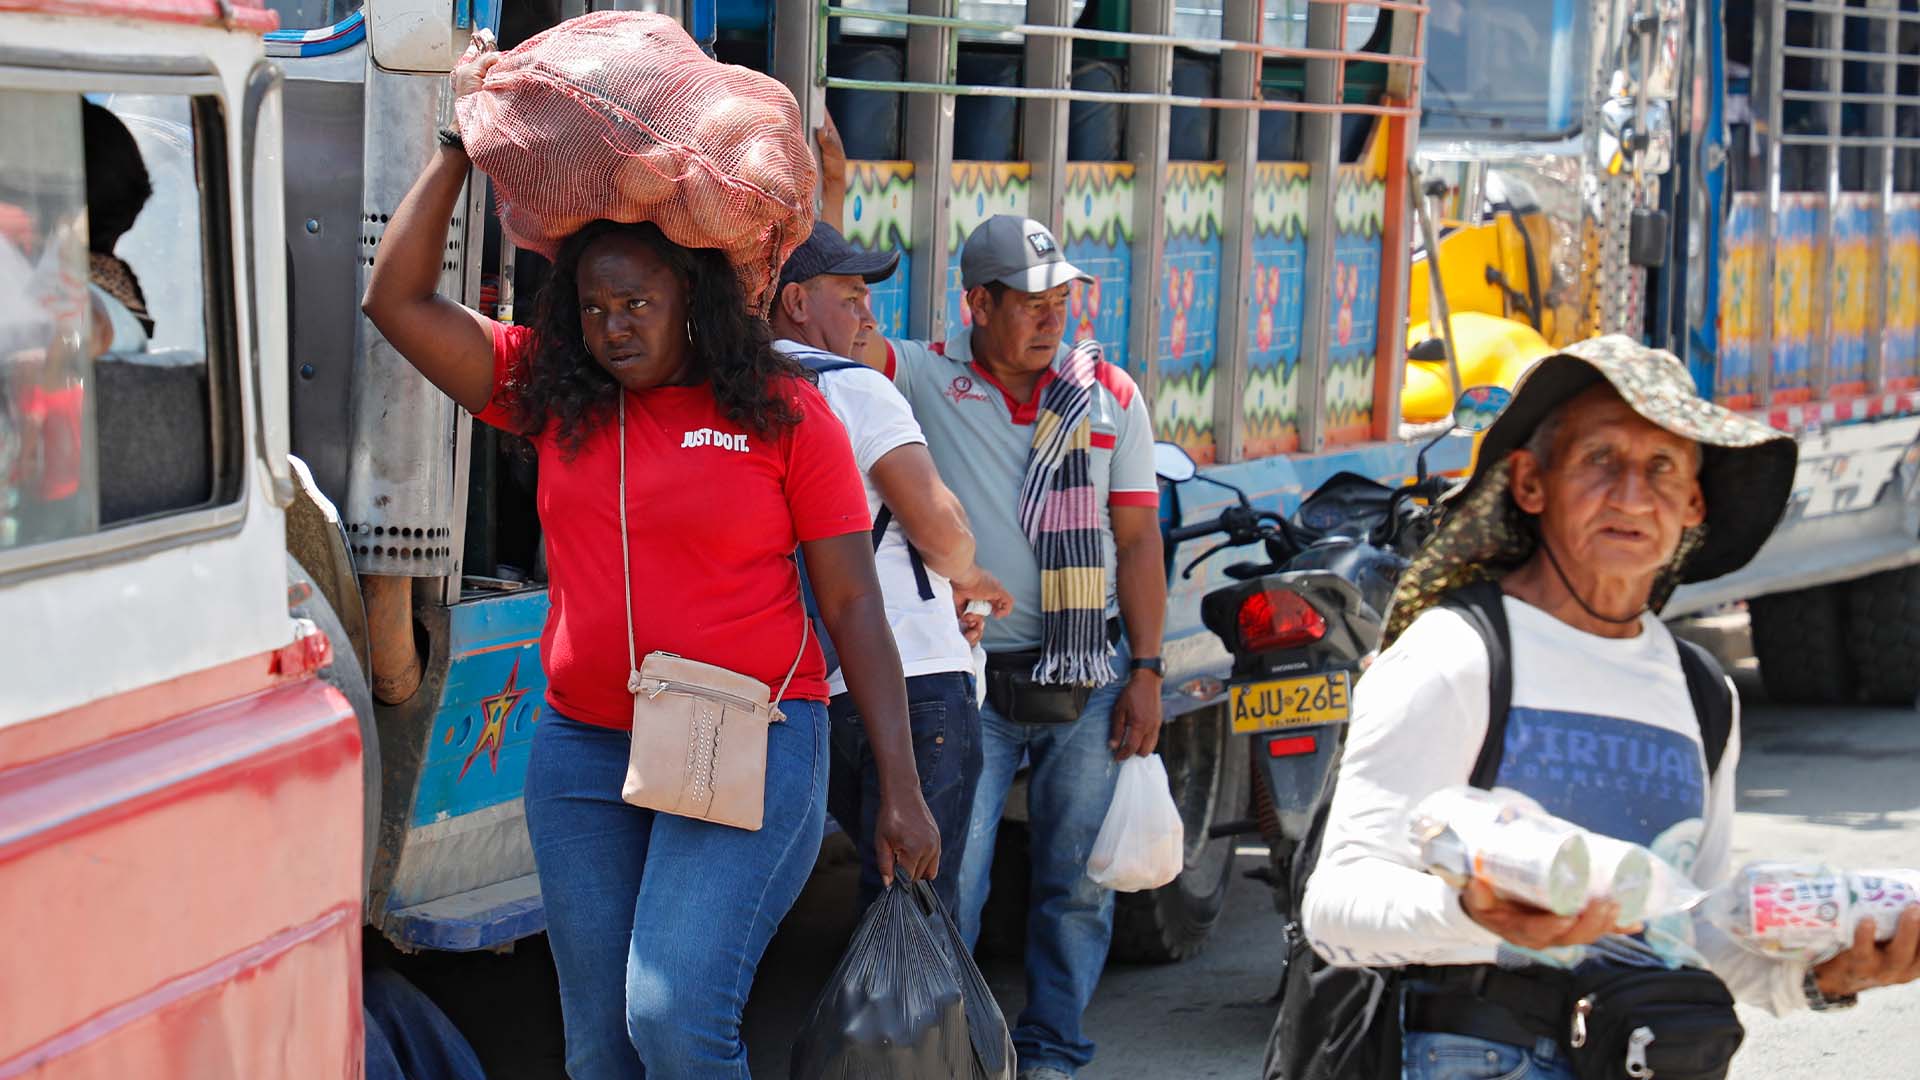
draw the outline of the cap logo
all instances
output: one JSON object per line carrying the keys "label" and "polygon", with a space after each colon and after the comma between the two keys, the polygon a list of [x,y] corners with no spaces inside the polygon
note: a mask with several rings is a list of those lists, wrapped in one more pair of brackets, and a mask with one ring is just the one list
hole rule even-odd
{"label": "cap logo", "polygon": [[1054,253],[1057,249],[1053,238],[1049,235],[1041,232],[1027,234],[1026,240],[1038,256],[1043,258]]}

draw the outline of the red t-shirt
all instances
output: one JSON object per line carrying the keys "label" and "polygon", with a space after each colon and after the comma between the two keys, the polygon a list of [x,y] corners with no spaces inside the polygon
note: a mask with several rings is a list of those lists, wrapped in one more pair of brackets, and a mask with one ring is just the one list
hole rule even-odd
{"label": "red t-shirt", "polygon": [[[797,543],[870,530],[865,491],[844,429],[814,386],[795,378],[788,388],[803,420],[775,437],[750,433],[728,420],[708,385],[663,387],[626,396],[627,494],[636,659],[663,650],[756,677],[777,690],[801,644],[804,613],[793,555]],[[632,720],[617,501],[619,426],[609,418],[566,458],[550,427],[534,436],[540,467],[536,500],[547,547],[551,607],[541,641],[550,705],[569,718],[625,730]],[[476,419],[510,431],[516,428],[502,387],[529,358],[534,334],[529,326],[492,325],[495,366],[493,399]],[[811,639],[786,697],[825,701],[828,697],[823,654]]]}

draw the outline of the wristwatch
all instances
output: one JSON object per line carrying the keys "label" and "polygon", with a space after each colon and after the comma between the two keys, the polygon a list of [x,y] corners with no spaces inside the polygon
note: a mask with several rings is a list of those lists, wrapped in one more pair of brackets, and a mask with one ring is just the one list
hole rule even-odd
{"label": "wristwatch", "polygon": [[1819,988],[1816,970],[1810,966],[1803,979],[1802,990],[1809,1008],[1813,1011],[1825,1011],[1848,1008],[1858,1004],[1858,995],[1847,995],[1840,997],[1829,997]]}
{"label": "wristwatch", "polygon": [[1164,677],[1164,664],[1162,658],[1156,657],[1133,657],[1128,664],[1129,672],[1143,670],[1148,671],[1158,676]]}

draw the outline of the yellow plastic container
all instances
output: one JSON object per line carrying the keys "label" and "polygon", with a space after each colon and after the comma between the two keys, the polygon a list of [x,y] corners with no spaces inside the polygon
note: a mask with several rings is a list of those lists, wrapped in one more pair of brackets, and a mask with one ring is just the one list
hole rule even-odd
{"label": "yellow plastic container", "polygon": [[[1471,311],[1454,313],[1450,319],[1457,354],[1462,388],[1483,385],[1501,386],[1510,389],[1533,363],[1557,350],[1528,324]],[[1401,401],[1403,420],[1412,423],[1431,423],[1449,418],[1456,398],[1444,361],[1408,360]],[[1433,335],[1425,321],[1409,327],[1409,347]]]}

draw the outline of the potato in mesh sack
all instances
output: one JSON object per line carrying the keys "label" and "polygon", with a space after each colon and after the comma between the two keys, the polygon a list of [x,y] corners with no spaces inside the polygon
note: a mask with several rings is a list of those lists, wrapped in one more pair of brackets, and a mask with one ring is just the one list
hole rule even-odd
{"label": "potato in mesh sack", "polygon": [[593,220],[654,221],[671,240],[691,248],[720,248],[737,269],[750,302],[762,308],[770,300],[781,263],[811,231],[815,165],[790,91],[764,74],[709,59],[672,17],[608,10],[569,20],[524,41],[488,69],[479,89],[456,102],[460,129],[471,161],[494,181],[505,233],[517,244],[551,258],[566,238]]}

